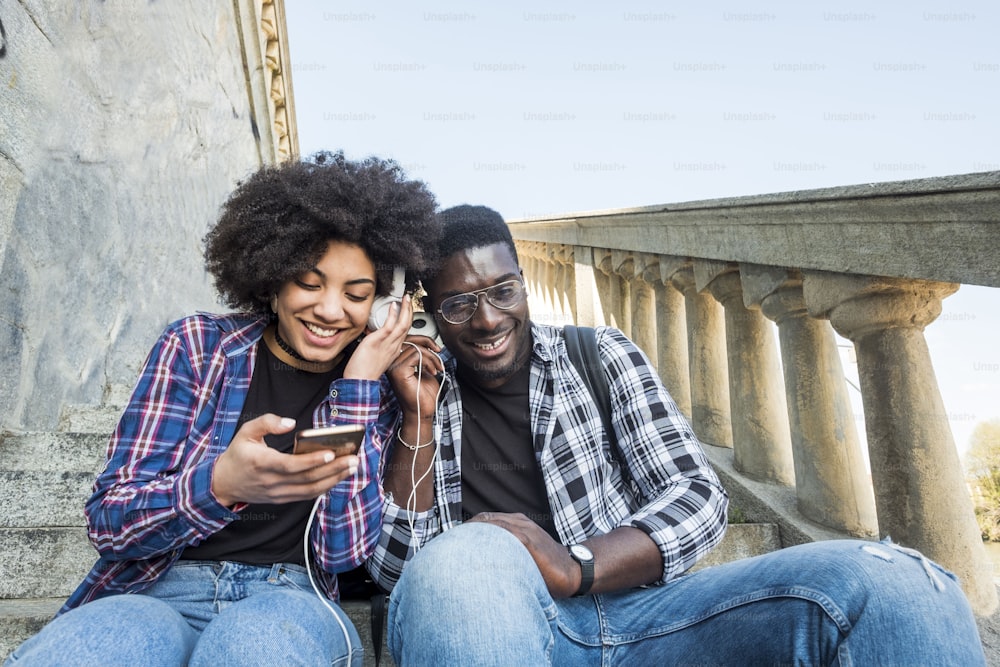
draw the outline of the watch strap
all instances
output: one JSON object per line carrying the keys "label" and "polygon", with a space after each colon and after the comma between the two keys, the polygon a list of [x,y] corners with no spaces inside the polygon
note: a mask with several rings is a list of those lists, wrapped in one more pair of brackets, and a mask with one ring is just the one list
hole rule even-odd
{"label": "watch strap", "polygon": [[572,558],[578,562],[581,568],[581,580],[579,588],[573,595],[573,597],[579,597],[587,594],[593,585],[594,577],[594,561],[592,557],[589,559],[580,559],[570,548],[570,554]]}

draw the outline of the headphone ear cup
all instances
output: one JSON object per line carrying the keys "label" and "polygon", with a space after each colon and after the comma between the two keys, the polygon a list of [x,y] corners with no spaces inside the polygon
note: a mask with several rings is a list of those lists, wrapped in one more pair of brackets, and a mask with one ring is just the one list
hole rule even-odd
{"label": "headphone ear cup", "polygon": [[377,329],[383,326],[388,316],[390,307],[396,303],[401,303],[404,294],[405,286],[405,269],[400,266],[395,266],[393,274],[393,279],[392,292],[388,295],[377,297],[374,299],[369,319],[369,327],[373,330]]}
{"label": "headphone ear cup", "polygon": [[373,330],[377,329],[383,326],[389,314],[389,310],[393,304],[401,303],[401,299],[395,295],[378,297],[374,300],[369,319],[369,327]]}

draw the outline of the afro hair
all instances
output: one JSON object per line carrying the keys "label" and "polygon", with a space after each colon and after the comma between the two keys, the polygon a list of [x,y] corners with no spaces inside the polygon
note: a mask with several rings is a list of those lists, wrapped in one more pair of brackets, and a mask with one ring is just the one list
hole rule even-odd
{"label": "afro hair", "polygon": [[404,266],[410,287],[436,263],[440,222],[435,215],[436,200],[422,181],[408,179],[395,161],[370,157],[360,161],[349,161],[342,152],[321,152],[308,159],[264,167],[240,183],[223,206],[220,219],[204,238],[206,269],[213,276],[216,289],[228,307],[254,312],[268,312],[270,298],[284,284],[312,268],[324,253],[330,240],[360,245],[376,267],[378,295],[390,292],[394,266]]}

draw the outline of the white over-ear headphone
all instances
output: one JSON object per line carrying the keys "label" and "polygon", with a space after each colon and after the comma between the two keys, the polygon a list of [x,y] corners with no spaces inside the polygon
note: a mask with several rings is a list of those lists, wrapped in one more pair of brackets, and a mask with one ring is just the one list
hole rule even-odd
{"label": "white over-ear headphone", "polygon": [[[369,328],[377,329],[384,325],[389,313],[390,306],[401,302],[405,291],[405,269],[400,266],[395,266],[393,274],[393,285],[389,295],[376,297],[371,310],[369,320]],[[434,339],[439,335],[432,314],[424,312],[415,312],[409,334],[414,335],[422,335]]]}
{"label": "white over-ear headphone", "polygon": [[369,320],[369,327],[372,329],[377,329],[384,325],[389,313],[390,307],[394,304],[400,303],[404,295],[405,285],[405,269],[400,266],[395,266],[393,274],[393,282],[391,291],[389,295],[376,297],[373,303]]}

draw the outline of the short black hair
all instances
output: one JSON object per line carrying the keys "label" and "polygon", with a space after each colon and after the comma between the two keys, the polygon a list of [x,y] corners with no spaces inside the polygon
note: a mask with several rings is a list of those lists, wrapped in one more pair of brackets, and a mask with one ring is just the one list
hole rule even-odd
{"label": "short black hair", "polygon": [[438,243],[438,256],[443,260],[460,251],[502,243],[508,247],[516,263],[518,259],[515,244],[509,228],[501,215],[496,211],[486,206],[463,204],[443,210],[437,216],[442,228],[442,233]]}
{"label": "short black hair", "polygon": [[220,218],[204,239],[206,267],[227,306],[253,312],[269,312],[270,297],[284,284],[312,268],[322,256],[331,240],[359,245],[376,267],[377,294],[387,294],[391,290],[393,267],[402,266],[408,270],[410,283],[436,264],[440,223],[435,215],[436,200],[423,182],[408,179],[397,162],[371,157],[358,161],[347,160],[341,152],[319,152],[310,158],[262,168],[240,183],[224,204]]}

